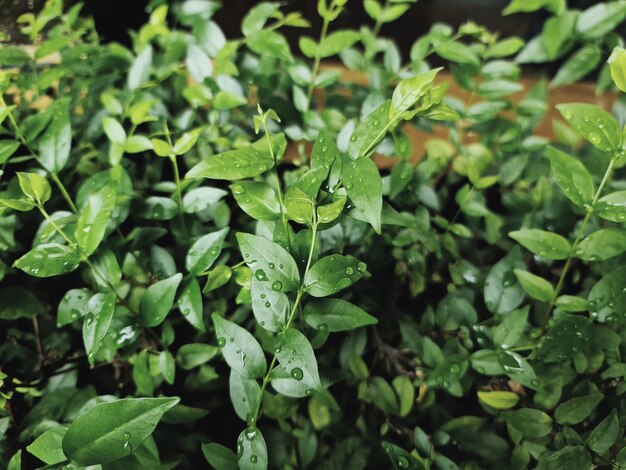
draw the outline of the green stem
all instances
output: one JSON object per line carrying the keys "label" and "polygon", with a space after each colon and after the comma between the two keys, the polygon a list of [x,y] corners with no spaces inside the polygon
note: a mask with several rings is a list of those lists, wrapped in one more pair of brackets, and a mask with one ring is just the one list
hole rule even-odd
{"label": "green stem", "polygon": [[61,192],[68,205],[73,213],[79,213],[71,197],[63,184],[60,180],[55,172],[50,172],[51,179],[52,179],[58,188]]}
{"label": "green stem", "polygon": [[[56,173],[48,170],[43,164],[39,157],[29,144],[20,129],[11,111],[7,117],[8,117],[16,136],[22,145],[28,150],[31,155],[38,163],[50,176],[53,181],[61,192],[68,205],[73,213],[79,213],[68,192]],[[4,99],[0,99],[0,104],[5,105]]]}
{"label": "green stem", "polygon": [[[284,329],[278,335],[282,335],[290,328],[304,293],[304,279],[310,267],[315,249],[317,232],[317,221],[314,221],[311,227],[312,229],[312,239],[309,251],[308,257],[301,284],[297,292],[295,300]],[[255,423],[258,419],[261,408],[263,394],[269,382],[271,373],[275,366],[277,361],[277,354],[274,353],[267,372],[263,379],[259,399],[251,423]]]}
{"label": "green stem", "polygon": [[588,223],[593,213],[593,210],[604,189],[611,177],[618,156],[614,156],[611,160],[590,205],[587,209],[586,214],[582,222],[571,248],[570,252],[563,268],[551,299],[544,314],[544,320],[543,329],[545,329],[549,319],[549,315],[555,303],[556,299],[560,294],[566,277],[579,244],[583,237]]}
{"label": "green stem", "polygon": [[455,222],[460,215],[462,211],[463,207],[473,192],[475,188],[475,186],[471,185],[471,186],[467,193],[461,202],[458,209],[453,217],[449,223],[447,228],[445,232],[445,234],[449,233],[450,228]]}
{"label": "green stem", "polygon": [[97,270],[94,264],[90,261],[88,257],[80,248],[75,241],[71,240],[67,234],[62,230],[50,216],[42,205],[38,205],[37,207],[44,217],[52,226],[59,235],[73,248],[80,254],[81,261],[85,262],[95,275],[101,279],[111,290],[116,296],[120,302],[127,306],[132,313],[137,314],[139,313],[131,308],[124,300],[117,290],[107,278]]}
{"label": "green stem", "polygon": [[[311,82],[310,82],[307,94],[307,102],[310,104],[315,85],[315,82],[318,76],[321,59],[321,56],[318,50],[316,50],[311,76]],[[330,23],[329,19],[325,17],[323,21],[323,24],[320,35],[319,44],[323,42],[327,35],[328,29]]]}
{"label": "green stem", "polygon": [[291,247],[291,238],[289,234],[289,226],[284,206],[284,199],[278,171],[278,160],[274,150],[269,131],[267,124],[267,118],[265,114],[261,112],[261,117],[271,157],[274,161],[274,171],[273,171],[276,181],[276,187],[281,213],[281,220],[284,228],[288,246]]}

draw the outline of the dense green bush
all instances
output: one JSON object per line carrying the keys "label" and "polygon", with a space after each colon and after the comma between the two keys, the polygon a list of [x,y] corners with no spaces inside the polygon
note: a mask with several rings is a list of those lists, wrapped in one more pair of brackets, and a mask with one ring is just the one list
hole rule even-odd
{"label": "dense green bush", "polygon": [[[507,12],[545,8],[553,14],[540,37],[526,45],[518,38],[503,39],[470,22],[456,30],[439,23],[416,41],[406,64],[393,41],[380,37],[380,30],[410,9],[411,0],[364,1],[375,26],[353,31],[333,28],[347,0],[320,0],[317,9],[324,23],[318,40],[302,34],[296,53],[282,35],[283,28],[309,26],[299,14],[282,14],[279,3],[262,3],[248,12],[238,39],[227,39],[212,18],[219,5],[212,0],[152,1],[150,22],[133,35],[133,50],[99,42],[92,21],[80,16],[80,4],[64,13],[61,0],[50,0],[40,14],[20,19],[33,44],[32,52],[8,45],[0,47],[0,326],[0,468],[70,468],[135,469],[214,467],[218,469],[312,468],[349,469],[375,468],[454,469],[510,468],[577,469],[626,467],[624,430],[626,365],[621,359],[626,307],[626,190],[623,124],[606,111],[587,104],[559,104],[563,120],[553,122],[557,142],[536,135],[536,127],[548,110],[546,83],[523,89],[518,63],[554,60],[581,46],[561,67],[551,85],[572,82],[593,70],[614,50],[600,75],[599,89],[626,88],[626,52],[614,30],[626,17],[626,1],[602,3],[582,12],[567,10],[565,1],[512,1]],[[449,62],[452,80],[469,94],[467,103],[451,96],[428,60],[434,54]],[[413,161],[412,132],[446,128],[449,139],[429,138],[419,166]],[[346,68],[364,74],[367,86],[341,79],[341,71],[320,66],[324,60],[338,55]],[[380,172],[376,162],[394,157],[392,170]],[[618,103],[616,115],[624,120],[624,107]]]}

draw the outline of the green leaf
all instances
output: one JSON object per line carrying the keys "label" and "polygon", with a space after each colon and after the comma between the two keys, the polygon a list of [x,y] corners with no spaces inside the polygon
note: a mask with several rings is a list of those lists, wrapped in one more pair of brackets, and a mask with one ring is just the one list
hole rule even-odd
{"label": "green leaf", "polygon": [[574,27],[579,13],[575,11],[568,11],[563,14],[558,16],[554,16],[548,19],[544,24],[541,36],[541,42],[551,60],[555,60],[565,53],[570,46],[574,35]]}
{"label": "green leaf", "polygon": [[626,92],[626,50],[616,45],[607,61],[610,67],[610,73],[614,82],[622,92]]}
{"label": "green leaf", "polygon": [[290,306],[289,300],[285,293],[272,289],[272,283],[260,280],[254,275],[251,281],[252,310],[255,318],[262,327],[269,331],[278,332],[283,330],[288,317]]}
{"label": "green leaf", "polygon": [[584,165],[573,157],[553,147],[547,147],[547,155],[550,162],[552,173],[557,183],[567,198],[580,208],[592,202],[595,193],[595,189],[592,177]]}
{"label": "green leaf", "polygon": [[212,317],[219,346],[226,361],[230,367],[241,375],[252,379],[262,377],[265,375],[267,368],[266,360],[262,348],[254,337],[248,331],[234,323],[227,320],[217,313],[213,313]]}
{"label": "green leaf", "polygon": [[384,378],[377,376],[375,376],[370,378],[368,385],[369,387],[367,391],[367,399],[386,413],[399,414],[399,406],[398,399],[394,390]]}
{"label": "green leaf", "polygon": [[525,268],[519,249],[514,249],[505,257],[496,263],[489,272],[485,281],[484,288],[484,300],[488,310],[493,313],[506,313],[510,312],[521,304],[524,298],[524,291],[518,282],[513,271],[515,269],[521,269]]}
{"label": "green leaf", "polygon": [[587,470],[592,468],[592,459],[589,453],[584,446],[580,445],[573,446],[569,445],[555,452],[546,452],[541,455],[538,466],[535,468],[538,470],[559,470],[571,468],[582,469],[586,469]]}
{"label": "green leaf", "polygon": [[76,227],[75,237],[79,247],[85,255],[89,256],[97,249],[104,237],[107,226],[116,205],[116,195],[115,188],[110,186],[106,186],[89,196],[85,205],[82,209],[79,216]]}
{"label": "green leaf", "polygon": [[602,420],[592,431],[588,438],[586,443],[589,448],[595,452],[601,454],[609,450],[617,439],[620,431],[619,419],[618,418],[617,409],[614,408],[605,419]]}
{"label": "green leaf", "polygon": [[347,196],[342,196],[329,204],[323,205],[317,207],[317,221],[320,223],[329,223],[337,219],[341,214],[345,206],[347,200]]}
{"label": "green leaf", "polygon": [[175,374],[176,368],[174,359],[172,355],[168,350],[164,350],[159,353],[159,365],[161,374],[165,380],[168,384],[173,384],[175,379]]}
{"label": "green leaf", "polygon": [[209,233],[196,240],[190,248],[187,254],[186,261],[186,268],[193,275],[197,276],[206,271],[211,267],[220,254],[225,239],[229,231],[229,228],[225,228],[216,232]]}
{"label": "green leaf", "polygon": [[327,331],[331,332],[348,331],[368,325],[375,324],[379,321],[360,308],[342,299],[323,299],[309,302],[304,309],[304,318],[307,324],[319,331]]}
{"label": "green leaf", "polygon": [[315,208],[315,200],[304,191],[296,186],[294,185],[289,187],[285,194],[284,201],[286,211],[289,218],[301,224],[312,224]]}
{"label": "green leaf", "polygon": [[275,2],[262,2],[249,10],[243,20],[241,26],[241,30],[244,36],[249,36],[254,33],[261,30],[269,18],[270,18],[280,9],[280,4]]}
{"label": "green leaf", "polygon": [[558,308],[566,312],[582,312],[588,310],[587,300],[581,297],[568,295],[563,295],[556,298],[555,304]]}
{"label": "green leaf", "polygon": [[114,118],[108,116],[103,118],[102,123],[103,130],[106,135],[110,141],[114,144],[125,145],[127,138],[126,132],[122,126],[119,121]]}
{"label": "green leaf", "polygon": [[588,299],[589,309],[592,316],[601,322],[623,319],[626,311],[626,267],[622,266],[608,273],[599,281],[594,286],[589,293]]}
{"label": "green leaf", "polygon": [[252,145],[241,149],[229,151],[206,158],[189,170],[185,177],[186,179],[202,178],[230,180],[237,180],[257,176],[266,172],[274,166],[274,161],[269,151],[265,151],[258,148],[258,146]]}
{"label": "green leaf", "polygon": [[234,197],[238,204],[245,213],[258,220],[275,220],[280,218],[280,204],[275,190],[268,184],[264,182],[253,182],[243,181],[229,186]]}
{"label": "green leaf", "polygon": [[231,369],[229,381],[229,392],[230,398],[236,413],[240,418],[246,422],[250,422],[256,417],[255,414],[261,398],[261,388],[256,380],[245,377],[241,375],[233,369]]}
{"label": "green leaf", "polygon": [[532,12],[536,11],[540,9],[545,5],[546,1],[544,0],[511,0],[510,4],[502,11],[503,15],[507,15],[515,13],[524,12]]}
{"label": "green leaf", "polygon": [[581,12],[576,23],[576,31],[580,38],[586,40],[602,38],[608,34],[616,27],[626,19],[626,1],[620,0],[621,1],[599,3]]}
{"label": "green leaf", "polygon": [[53,104],[53,113],[52,118],[45,133],[39,141],[39,156],[42,166],[51,173],[58,173],[65,167],[70,155],[72,136],[72,131],[70,117],[70,103],[69,99],[62,99]]}
{"label": "green leaf", "polygon": [[212,467],[217,469],[232,470],[238,469],[237,456],[233,451],[217,443],[212,443],[208,444],[203,444],[201,446],[203,454],[208,462]]}
{"label": "green leaf", "polygon": [[498,391],[486,392],[478,391],[477,395],[480,401],[493,408],[503,410],[513,408],[519,401],[519,396],[513,392],[505,391]]}
{"label": "green leaf", "polygon": [[63,454],[61,445],[64,437],[67,431],[67,427],[55,427],[46,431],[38,437],[28,446],[26,448],[30,453],[48,465],[52,465],[57,464],[66,460],[66,456]]}
{"label": "green leaf", "polygon": [[552,298],[554,294],[554,289],[551,283],[543,278],[526,271],[515,268],[514,273],[523,288],[529,296],[541,302],[549,302]]}
{"label": "green leaf", "polygon": [[127,456],[141,445],[152,433],[164,413],[179,402],[179,398],[146,398],[134,399],[129,398],[107,403],[100,403],[75,419],[69,428],[63,440],[63,450],[66,456],[76,463],[85,466],[106,463]]}
{"label": "green leaf", "polygon": [[38,245],[14,262],[13,266],[20,269],[30,275],[37,277],[48,277],[71,272],[77,268],[80,262],[80,256],[76,251],[67,246],[56,243]]}
{"label": "green leaf", "polygon": [[356,31],[346,30],[342,30],[331,33],[322,39],[317,48],[317,52],[320,58],[325,58],[336,55],[350,47],[361,38],[361,34]]}
{"label": "green leaf", "polygon": [[559,69],[551,82],[551,86],[559,86],[574,83],[582,79],[598,67],[602,59],[602,52],[596,45],[585,45],[571,56]]}
{"label": "green leaf", "polygon": [[332,135],[327,130],[321,130],[319,133],[311,151],[311,169],[315,170],[322,169],[324,170],[324,180],[327,177],[333,163],[339,160],[339,151]]}
{"label": "green leaf", "polygon": [[197,81],[202,83],[207,78],[211,77],[213,73],[213,67],[211,59],[208,56],[202,49],[194,44],[189,44],[187,47],[187,53],[185,63],[190,75]]}
{"label": "green leaf", "polygon": [[141,135],[131,135],[126,141],[124,145],[124,152],[132,154],[141,153],[153,149],[153,145],[152,141],[145,136]]}
{"label": "green leaf", "polygon": [[382,200],[382,181],[375,163],[369,159],[365,158],[359,158],[343,166],[343,179],[348,196],[354,205],[356,211],[360,212],[365,219],[369,222],[377,233],[381,234]]}
{"label": "green leaf", "polygon": [[621,149],[622,141],[622,129],[616,120],[608,113],[602,109],[596,106],[582,103],[559,104],[556,107],[564,118],[580,135],[597,148],[602,151],[616,153]]}
{"label": "green leaf", "polygon": [[183,197],[183,206],[185,213],[196,213],[204,210],[219,202],[222,198],[228,194],[227,192],[219,188],[205,187],[199,187],[187,192]]}
{"label": "green leaf", "polygon": [[204,324],[202,295],[199,282],[195,277],[192,277],[183,284],[180,295],[177,302],[178,307],[184,318],[193,326],[201,332],[205,332],[206,328]]}
{"label": "green leaf", "polygon": [[116,303],[116,296],[114,292],[98,293],[91,297],[87,305],[87,313],[84,318],[82,332],[83,340],[88,360],[91,366],[94,364],[95,356],[102,345],[102,341],[108,332],[112,321]]}
{"label": "green leaf", "polygon": [[512,351],[501,350],[497,352],[497,361],[504,370],[505,374],[513,380],[530,389],[537,390],[541,385],[534,370],[527,360],[518,354]]}
{"label": "green leaf", "polygon": [[440,67],[409,78],[404,79],[400,81],[393,91],[392,102],[393,110],[398,114],[408,110],[418,102],[422,98],[427,95],[438,72],[443,69]]}
{"label": "green leaf", "polygon": [[538,353],[538,358],[546,362],[556,362],[565,360],[570,358],[580,351],[583,351],[592,335],[592,328],[591,321],[584,317],[573,315],[569,315],[560,318],[550,329],[549,333],[545,336]]}
{"label": "green leaf", "polygon": [[363,276],[367,269],[366,264],[351,256],[335,255],[331,255],[318,260],[309,270],[305,275],[304,280],[305,289],[308,294],[314,297],[324,297],[335,294],[357,282]]}
{"label": "green leaf", "polygon": [[3,164],[8,161],[11,156],[18,150],[20,146],[20,142],[11,140],[0,140],[0,164]]}
{"label": "green leaf", "polygon": [[41,175],[34,173],[17,172],[18,179],[20,187],[23,193],[38,205],[43,205],[46,201],[50,199],[51,193],[51,189],[47,180]]}
{"label": "green leaf", "polygon": [[173,148],[173,152],[177,155],[183,155],[190,151],[197,142],[200,137],[204,131],[204,127],[201,127],[185,133],[179,138],[175,141]]}
{"label": "green leaf", "polygon": [[517,231],[509,232],[509,236],[533,253],[548,259],[559,260],[566,259],[569,255],[571,251],[571,247],[568,241],[562,236],[550,232],[537,229],[522,229]]}
{"label": "green leaf", "polygon": [[268,467],[268,462],[267,447],[264,439],[259,429],[254,426],[250,426],[239,435],[237,442],[238,466],[239,470],[266,470]]}
{"label": "green leaf", "polygon": [[477,67],[480,65],[480,61],[474,52],[466,45],[457,41],[448,41],[442,43],[435,48],[435,52],[441,57],[452,62],[471,65]]}
{"label": "green leaf", "polygon": [[146,46],[137,56],[133,61],[128,73],[127,84],[128,89],[133,90],[139,88],[142,84],[148,80],[150,73],[150,69],[152,66],[153,51],[151,46]]}
{"label": "green leaf", "polygon": [[241,252],[246,263],[253,272],[254,276],[259,280],[269,283],[274,290],[282,292],[289,292],[298,288],[300,283],[300,277],[296,263],[292,256],[283,248],[279,245],[270,241],[263,237],[245,233],[237,233],[237,238]]}
{"label": "green leaf", "polygon": [[513,36],[503,39],[495,43],[489,47],[485,54],[485,58],[498,58],[507,57],[512,55],[516,53],[524,46],[525,42],[521,38]]}
{"label": "green leaf", "polygon": [[352,159],[356,159],[368,156],[382,139],[389,123],[389,115],[391,102],[389,99],[373,111],[357,125],[349,140],[348,149],[348,153]]}
{"label": "green leaf", "polygon": [[268,30],[262,30],[254,33],[247,38],[246,44],[249,49],[261,56],[267,56],[282,60],[286,62],[292,62],[293,58],[287,41],[284,36],[274,31]]}
{"label": "green leaf", "polygon": [[91,294],[89,290],[85,289],[70,289],[64,296],[59,304],[57,314],[57,327],[59,328],[75,321],[85,315],[88,310],[88,304]]}
{"label": "green leaf", "polygon": [[527,306],[526,308],[518,309],[506,314],[500,324],[493,329],[493,342],[502,348],[507,349],[516,345],[523,333],[527,322],[529,309]]}
{"label": "green leaf", "polygon": [[599,199],[594,206],[594,213],[600,217],[613,222],[621,223],[626,222],[626,191],[616,191],[605,196]]}
{"label": "green leaf", "polygon": [[562,425],[574,425],[579,423],[589,416],[604,397],[604,395],[600,393],[595,393],[587,395],[573,398],[559,405],[556,409],[554,414],[556,422]]}
{"label": "green leaf", "polygon": [[218,347],[212,345],[199,343],[186,343],[177,352],[176,358],[182,368],[187,370],[192,369],[206,363],[218,354],[220,350]]}
{"label": "green leaf", "polygon": [[[307,389],[309,394],[314,390],[318,390],[321,386],[316,357],[308,340],[302,333],[290,327],[278,341],[275,350],[276,356],[282,369],[291,379],[280,379],[283,380],[291,380],[297,382]],[[279,380],[272,380],[272,386],[280,392],[280,387]]]}
{"label": "green leaf", "polygon": [[507,411],[502,413],[502,417],[506,420],[507,424],[513,427],[520,432],[527,438],[540,438],[549,434],[552,430],[552,419],[545,413],[536,409],[524,408],[513,411]]}
{"label": "green leaf", "polygon": [[589,235],[578,244],[575,254],[579,258],[586,261],[594,261],[610,259],[623,253],[626,249],[626,230],[616,227],[601,229]]}
{"label": "green leaf", "polygon": [[410,379],[405,375],[399,375],[393,379],[392,386],[397,395],[399,408],[398,414],[401,416],[406,416],[412,409],[415,397],[415,389]]}
{"label": "green leaf", "polygon": [[153,327],[161,324],[172,309],[173,304],[177,289],[183,277],[181,273],[177,273],[172,276],[152,284],[144,293],[141,299],[140,308],[140,314],[142,322],[145,326]]}

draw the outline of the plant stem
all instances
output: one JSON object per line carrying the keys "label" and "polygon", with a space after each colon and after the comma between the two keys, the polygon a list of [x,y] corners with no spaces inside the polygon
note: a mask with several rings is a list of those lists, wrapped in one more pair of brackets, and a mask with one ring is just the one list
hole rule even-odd
{"label": "plant stem", "polygon": [[58,176],[55,172],[51,172],[50,175],[52,180],[54,181],[70,208],[73,213],[79,213],[75,205],[65,187],[58,177]]}
{"label": "plant stem", "polygon": [[117,290],[107,278],[97,270],[94,264],[90,261],[88,257],[73,240],[71,240],[67,234],[62,230],[50,216],[42,205],[39,205],[38,208],[44,217],[67,243],[79,253],[81,257],[81,261],[85,262],[95,275],[101,279],[111,290],[116,296],[120,302],[127,306],[132,313],[139,314],[127,304]]}
{"label": "plant stem", "polygon": [[172,164],[173,170],[177,191],[177,200],[179,211],[181,221],[186,238],[188,238],[188,233],[186,223],[184,217],[184,212],[182,196],[181,180],[180,179],[179,169],[176,156],[171,156],[170,160]]}
{"label": "plant stem", "polygon": [[[321,57],[319,50],[316,50],[311,76],[311,80],[309,86],[307,94],[307,103],[311,104],[310,103],[314,89],[316,80],[319,72]],[[319,44],[321,44],[327,35],[328,28],[330,23],[329,19],[325,17],[323,21],[323,25],[321,31],[319,40]]]}
{"label": "plant stem", "polygon": [[288,246],[291,247],[291,239],[289,230],[289,226],[284,206],[284,199],[281,186],[280,179],[278,172],[278,161],[272,143],[267,124],[267,118],[265,114],[261,112],[261,117],[271,156],[274,161],[274,174],[276,181],[276,187],[281,213],[281,220],[284,228]]}
{"label": "plant stem", "polygon": [[[31,155],[38,163],[50,176],[53,181],[61,192],[68,205],[73,213],[79,213],[68,192],[56,173],[48,170],[43,164],[39,157],[29,144],[19,128],[19,127],[11,111],[8,114],[9,121],[14,129],[15,135],[23,146],[28,150]],[[5,104],[4,100],[0,98],[0,104]]]}
{"label": "plant stem", "polygon": [[560,294],[566,277],[579,244],[585,233],[586,227],[593,213],[593,210],[613,172],[614,166],[618,156],[614,156],[611,160],[600,184],[595,194],[591,203],[587,208],[586,214],[582,222],[571,248],[570,252],[563,268],[551,299],[544,314],[543,325],[542,329],[545,329],[549,319],[549,315],[557,298]]}
{"label": "plant stem", "polygon": [[[290,328],[304,293],[304,279],[310,267],[315,249],[317,232],[317,222],[315,219],[311,226],[312,230],[312,238],[307,261],[301,284],[297,292],[295,300],[284,329],[278,335],[283,335]],[[252,423],[256,423],[261,409],[263,394],[269,382],[270,375],[276,364],[277,360],[277,354],[274,353],[267,372],[264,377],[262,383],[259,398],[253,418]]]}

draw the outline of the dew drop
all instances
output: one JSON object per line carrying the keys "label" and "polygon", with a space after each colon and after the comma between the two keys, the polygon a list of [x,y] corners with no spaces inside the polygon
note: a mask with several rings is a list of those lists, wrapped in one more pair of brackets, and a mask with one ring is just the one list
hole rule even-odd
{"label": "dew drop", "polygon": [[124,434],[124,438],[127,442],[129,440],[131,436],[130,432],[125,432]]}
{"label": "dew drop", "polygon": [[297,367],[292,369],[290,374],[292,378],[293,378],[296,380],[302,380],[303,376],[303,372],[301,368],[300,368]]}
{"label": "dew drop", "polygon": [[282,288],[283,287],[281,281],[275,281],[272,285],[272,289],[275,291],[280,291]]}
{"label": "dew drop", "polygon": [[224,347],[226,343],[226,342],[225,338],[221,337],[219,338],[218,339],[218,343],[219,347]]}

